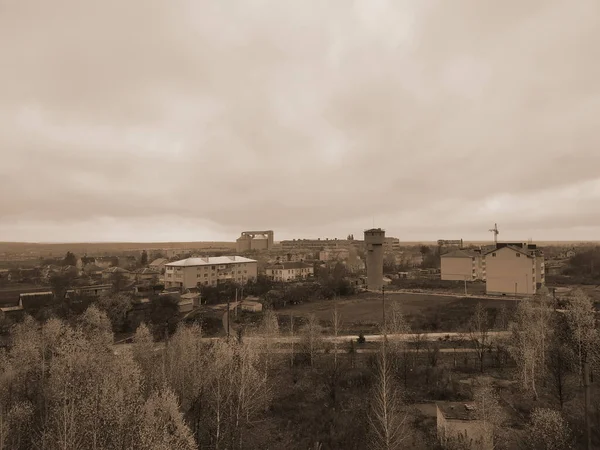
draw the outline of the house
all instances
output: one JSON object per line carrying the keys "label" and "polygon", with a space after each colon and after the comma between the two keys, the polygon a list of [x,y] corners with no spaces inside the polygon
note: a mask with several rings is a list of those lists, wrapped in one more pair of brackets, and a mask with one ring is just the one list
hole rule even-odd
{"label": "house", "polygon": [[102,278],[105,279],[110,279],[116,276],[121,276],[125,278],[130,278],[132,273],[125,269],[118,267],[114,266],[116,267],[110,267],[102,271]]}
{"label": "house", "polygon": [[103,269],[106,269],[113,266],[118,266],[119,258],[115,256],[107,256],[103,257],[97,257],[96,256],[94,264]]}
{"label": "house", "polygon": [[93,263],[90,263],[83,266],[83,273],[91,277],[101,277],[103,272],[102,268]]}
{"label": "house", "polygon": [[87,298],[92,297],[97,298],[101,296],[110,292],[113,287],[112,284],[104,284],[100,285],[81,286],[71,289],[67,290],[65,294],[65,298],[73,299],[85,297]]}
{"label": "house", "polygon": [[184,289],[196,288],[199,285],[206,285],[215,286],[220,283],[227,282],[232,282],[244,284],[251,280],[255,280],[257,276],[257,261],[252,259],[239,256],[220,256],[218,257],[194,257],[166,264],[165,267],[165,289],[173,288]]}
{"label": "house", "polygon": [[179,297],[178,303],[179,311],[181,313],[186,313],[192,311],[196,307],[200,305],[200,294],[196,293],[187,293],[183,294]]}
{"label": "house", "polygon": [[486,293],[493,295],[506,295],[525,296],[534,295],[539,287],[545,283],[545,268],[543,254],[535,245],[518,243],[498,243],[494,249],[488,251],[485,255],[486,287]]}
{"label": "house", "polygon": [[240,303],[240,307],[242,311],[253,312],[261,312],[263,307],[263,306],[260,302],[254,301],[245,300]]}
{"label": "house", "polygon": [[459,249],[441,255],[441,280],[447,280],[464,281],[485,280],[485,270],[484,258],[480,251],[475,250]]}
{"label": "house", "polygon": [[149,264],[149,268],[154,270],[162,274],[165,272],[165,266],[169,261],[168,259],[164,258],[158,258],[153,261]]}
{"label": "house", "polygon": [[160,273],[154,269],[148,268],[141,268],[134,271],[132,275],[137,282],[144,281],[158,280]]}
{"label": "house", "polygon": [[281,281],[286,282],[304,279],[314,276],[314,266],[303,262],[286,262],[277,263],[267,268],[266,269],[266,276],[275,281]]}
{"label": "house", "polygon": [[474,404],[468,404],[457,402],[436,402],[437,428],[437,434],[440,441],[444,446],[449,440],[456,439],[461,439],[467,442],[471,442],[471,448],[479,450],[491,450],[494,448],[492,431],[490,427],[486,427],[483,421],[477,418],[477,412]]}

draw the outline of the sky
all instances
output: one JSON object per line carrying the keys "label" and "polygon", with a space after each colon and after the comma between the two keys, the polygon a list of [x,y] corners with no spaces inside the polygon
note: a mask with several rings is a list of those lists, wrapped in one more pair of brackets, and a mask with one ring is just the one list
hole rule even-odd
{"label": "sky", "polygon": [[445,239],[492,240],[490,230],[497,222],[501,239],[600,240],[600,3],[596,0],[505,0],[497,3],[478,0],[124,0],[0,0],[0,241],[58,242],[235,240],[243,230],[275,230],[275,239],[358,236],[373,225],[404,241]]}

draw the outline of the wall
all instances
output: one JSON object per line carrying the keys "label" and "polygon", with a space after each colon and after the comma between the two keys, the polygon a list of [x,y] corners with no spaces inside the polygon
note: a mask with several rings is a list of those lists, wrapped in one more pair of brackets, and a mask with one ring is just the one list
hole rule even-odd
{"label": "wall", "polygon": [[465,279],[468,281],[472,281],[473,277],[473,271],[474,263],[472,258],[462,257],[441,257],[441,280],[453,280],[464,281]]}
{"label": "wall", "polygon": [[525,295],[532,295],[536,293],[535,266],[535,257],[529,257],[506,247],[485,255],[486,283],[486,293],[490,294]]}

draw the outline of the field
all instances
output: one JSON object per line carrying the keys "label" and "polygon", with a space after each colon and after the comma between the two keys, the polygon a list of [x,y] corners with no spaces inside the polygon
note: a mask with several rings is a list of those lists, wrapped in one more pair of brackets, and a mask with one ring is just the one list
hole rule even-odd
{"label": "field", "polygon": [[[517,305],[515,300],[481,298],[466,298],[429,294],[387,293],[385,296],[386,314],[390,315],[393,302],[400,302],[405,316],[409,322],[413,331],[446,332],[463,331],[477,303],[481,301],[488,310],[492,320],[495,320],[503,304],[510,310]],[[376,331],[383,319],[382,296],[371,294],[360,294],[352,297],[337,300],[337,308],[342,317],[343,325],[342,333],[370,333]],[[310,303],[305,303],[277,310],[279,316],[307,316],[314,313],[325,325],[331,320],[334,304],[332,300]]]}

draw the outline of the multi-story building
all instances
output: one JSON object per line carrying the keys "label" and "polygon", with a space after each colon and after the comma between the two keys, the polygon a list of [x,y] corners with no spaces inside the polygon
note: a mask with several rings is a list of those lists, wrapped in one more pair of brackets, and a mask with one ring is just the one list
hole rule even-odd
{"label": "multi-story building", "polygon": [[350,250],[346,248],[338,248],[330,249],[329,248],[319,251],[318,256],[319,261],[326,261],[337,260],[339,261],[348,259],[350,254]]}
{"label": "multi-story building", "polygon": [[488,251],[485,255],[486,287],[486,293],[500,295],[512,294],[517,296],[526,295],[534,295],[539,287],[545,284],[545,268],[543,252],[534,245],[519,243],[498,243],[494,249]]}
{"label": "multi-story building", "polygon": [[274,243],[274,232],[271,230],[264,230],[262,231],[246,231],[242,232],[240,237],[236,241],[236,246],[237,252],[241,252],[255,250],[272,250]]}
{"label": "multi-story building", "polygon": [[314,269],[313,265],[302,262],[289,262],[280,262],[271,266],[266,269],[266,276],[275,281],[279,281],[286,282],[300,280],[309,278],[314,275]]}
{"label": "multi-story building", "polygon": [[441,255],[441,280],[447,280],[466,281],[485,280],[486,272],[483,255],[479,250],[461,249],[446,253]]}
{"label": "multi-story building", "polygon": [[196,287],[199,285],[211,286],[215,286],[220,283],[230,281],[242,284],[257,278],[257,261],[239,256],[222,256],[218,257],[198,257],[190,258],[166,264],[165,267],[165,288],[175,288],[188,289]]}

